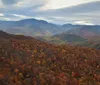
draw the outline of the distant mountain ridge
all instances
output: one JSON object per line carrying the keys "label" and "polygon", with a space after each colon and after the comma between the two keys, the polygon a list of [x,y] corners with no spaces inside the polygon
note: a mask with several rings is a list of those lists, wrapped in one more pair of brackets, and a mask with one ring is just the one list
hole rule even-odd
{"label": "distant mountain ridge", "polygon": [[78,28],[72,29],[66,32],[66,33],[70,34],[74,34],[82,37],[87,39],[91,39],[93,37],[100,36],[100,26],[95,26],[97,25],[93,26],[84,26],[80,28]]}
{"label": "distant mountain ridge", "polygon": [[47,22],[42,20],[30,19],[24,19],[26,20],[14,21],[1,21],[0,24],[0,29],[5,31],[9,33],[17,34],[17,33],[25,35],[34,36],[44,36],[47,35],[45,36],[54,34],[59,33],[64,31],[62,30],[63,31],[59,30],[63,27],[62,26],[50,23]]}
{"label": "distant mountain ridge", "polygon": [[[23,19],[25,20],[15,21],[0,21],[0,30],[2,30],[9,33],[14,34],[18,34],[30,36],[50,36],[58,34],[60,34],[69,30],[79,28],[77,29],[82,28],[86,25],[75,25],[69,24],[59,25],[55,24],[46,22],[48,21],[33,19]],[[90,27],[92,26],[87,26]]]}
{"label": "distant mountain ridge", "polygon": [[[29,19],[24,19],[26,20],[14,21],[0,21],[0,29],[1,31],[2,30],[8,33],[13,34],[19,35],[17,36],[14,35],[13,38],[10,34],[10,36],[3,32],[3,39],[8,40],[6,39],[10,37],[11,40],[11,38],[20,39],[29,39],[29,38],[23,36],[23,35],[27,36],[31,36],[30,38],[31,40],[31,37],[34,37],[39,40],[47,42],[54,44],[64,44],[79,45],[83,46],[88,45],[89,47],[88,43],[92,44],[91,45],[90,47],[96,47],[97,49],[98,44],[100,44],[98,41],[100,41],[100,26],[98,25],[77,25],[67,24],[59,25],[51,23],[47,23],[49,22],[43,20]],[[93,40],[93,44],[91,43]],[[2,34],[2,32],[0,31],[1,33]],[[0,38],[1,39],[2,41],[2,38]],[[1,34],[0,37],[1,36],[2,36]]]}

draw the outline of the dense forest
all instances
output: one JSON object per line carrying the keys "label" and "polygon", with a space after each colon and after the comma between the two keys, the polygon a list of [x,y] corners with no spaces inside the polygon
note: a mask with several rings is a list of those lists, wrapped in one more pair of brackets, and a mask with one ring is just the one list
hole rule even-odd
{"label": "dense forest", "polygon": [[0,85],[100,85],[100,50],[97,50],[92,48],[75,46],[59,45],[59,46],[46,43],[35,39],[22,36],[19,37],[14,37],[6,39],[1,39],[0,41],[2,41],[0,44]]}

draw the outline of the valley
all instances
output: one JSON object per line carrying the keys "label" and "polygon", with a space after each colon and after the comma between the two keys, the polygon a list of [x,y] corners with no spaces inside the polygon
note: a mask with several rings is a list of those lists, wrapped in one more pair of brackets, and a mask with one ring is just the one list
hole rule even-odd
{"label": "valley", "polygon": [[[46,42],[48,42],[52,44],[66,44],[73,45],[77,46],[77,45],[81,46],[85,46],[97,48],[97,45],[100,44],[99,42],[100,40],[100,26],[98,25],[77,25],[67,24],[59,25],[47,22],[48,21],[33,19],[23,19],[25,20],[15,21],[1,21],[0,24],[0,29],[8,33],[12,34],[21,35],[19,36],[23,35],[30,36],[30,37],[34,37],[39,40]],[[88,43],[91,43],[91,45],[88,45]]]}

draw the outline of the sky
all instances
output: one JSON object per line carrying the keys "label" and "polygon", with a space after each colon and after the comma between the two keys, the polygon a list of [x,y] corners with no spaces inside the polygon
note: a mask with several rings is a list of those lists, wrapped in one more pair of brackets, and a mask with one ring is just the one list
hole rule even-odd
{"label": "sky", "polygon": [[23,19],[34,18],[42,20],[45,20],[52,23],[61,24],[71,23],[74,24],[83,24],[92,25],[97,24],[95,25],[100,25],[100,0],[0,0],[0,20],[7,20],[14,21]]}

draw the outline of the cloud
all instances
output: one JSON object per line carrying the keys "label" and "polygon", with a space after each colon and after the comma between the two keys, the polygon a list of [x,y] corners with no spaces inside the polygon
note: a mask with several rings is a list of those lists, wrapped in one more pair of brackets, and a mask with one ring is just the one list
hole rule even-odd
{"label": "cloud", "polygon": [[33,18],[32,17],[23,15],[13,14],[12,15],[21,19],[29,18]]}
{"label": "cloud", "polygon": [[[1,0],[0,1],[2,1],[3,5],[0,3],[0,12],[1,14],[0,19],[18,20],[23,19],[30,18],[34,18],[46,20],[50,22],[62,24],[69,23],[77,23],[77,21],[79,21],[83,23],[85,22],[87,23],[100,24],[100,0],[88,0],[86,1],[90,3],[86,3],[83,4],[73,5],[73,3],[71,7],[66,7],[65,5],[67,4],[61,2],[62,6],[64,5],[62,4],[65,4],[63,9],[62,7],[60,8],[57,6],[59,9],[51,9],[52,4],[50,5],[50,0],[14,0],[9,0],[11,2],[5,3],[4,2],[4,1],[8,1],[8,0]],[[52,3],[54,4],[59,3],[57,5],[61,4],[60,3],[58,0],[51,0],[52,1],[53,1]],[[49,9],[48,7],[46,8],[47,5],[49,5]],[[61,0],[64,1],[68,1],[66,0]],[[11,1],[13,1],[14,1],[12,4]],[[69,0],[70,4],[71,5],[71,3]],[[53,3],[54,1],[55,1],[55,3]],[[76,4],[76,2],[74,3]],[[8,4],[8,3],[9,3],[11,4]],[[54,6],[56,5],[52,5]],[[1,6],[2,5],[2,8]],[[44,10],[45,9],[47,10]]]}
{"label": "cloud", "polygon": [[76,24],[85,25],[95,25],[89,21],[76,21],[72,24]]}
{"label": "cloud", "polygon": [[3,5],[13,7],[14,6],[19,8],[20,6],[21,8],[25,7],[38,6],[36,5],[41,6],[42,4],[42,6],[46,4],[48,1],[49,0],[0,0],[0,5],[2,2]]}
{"label": "cloud", "polygon": [[0,12],[0,17],[3,17],[5,15],[1,13]]}
{"label": "cloud", "polygon": [[21,15],[17,14],[4,14],[0,13],[0,18],[3,20],[12,21],[16,21],[24,19],[34,18],[30,16]]}
{"label": "cloud", "polygon": [[94,1],[100,1],[100,0],[58,0],[60,1],[56,0],[49,0],[48,4],[47,4],[42,8],[46,10],[49,9],[57,9],[67,7],[75,6],[80,4],[87,3]]}
{"label": "cloud", "polygon": [[96,2],[87,3],[74,6],[70,7],[65,8],[67,7],[64,8],[52,10],[49,10],[47,11],[49,15],[51,12],[51,15],[53,11],[53,15],[62,16],[60,15],[65,16],[67,16],[71,14],[71,15],[75,15],[75,16],[79,14],[85,14],[89,13],[93,12],[91,13],[95,12],[98,13],[96,12],[100,12],[100,1],[96,1]]}
{"label": "cloud", "polygon": [[100,24],[100,1],[96,1],[94,2],[86,3],[70,7],[67,7],[59,9],[47,10],[41,13],[41,17],[43,15],[45,17],[50,17],[55,21],[59,23],[64,23],[71,22],[72,23],[76,21],[89,21],[90,23],[99,24]]}
{"label": "cloud", "polygon": [[19,0],[1,0],[1,2],[5,5],[12,5],[18,3]]}

